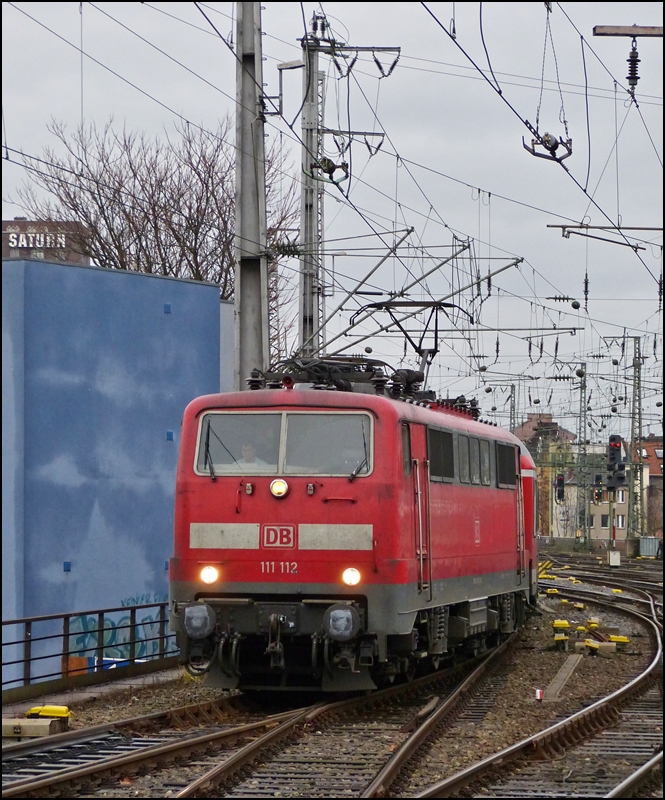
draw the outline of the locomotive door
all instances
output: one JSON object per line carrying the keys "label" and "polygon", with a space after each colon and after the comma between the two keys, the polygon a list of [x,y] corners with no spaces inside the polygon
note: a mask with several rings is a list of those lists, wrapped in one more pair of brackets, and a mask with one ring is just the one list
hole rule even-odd
{"label": "locomotive door", "polygon": [[430,466],[427,449],[427,430],[424,425],[416,424],[409,424],[410,434],[414,508],[415,549],[418,565],[418,592],[426,595],[427,600],[431,600],[433,591],[432,580],[432,557],[431,548],[432,540],[430,502]]}
{"label": "locomotive door", "polygon": [[525,576],[526,569],[525,564],[525,532],[524,509],[524,489],[522,481],[522,476],[518,473],[516,486],[517,492],[517,497],[518,537],[518,568],[517,572],[518,576],[518,584],[521,584]]}

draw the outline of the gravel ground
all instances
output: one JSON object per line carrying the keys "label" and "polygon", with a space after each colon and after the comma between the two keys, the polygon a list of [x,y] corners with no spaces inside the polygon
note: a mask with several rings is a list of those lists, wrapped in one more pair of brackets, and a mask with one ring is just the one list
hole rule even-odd
{"label": "gravel ground", "polygon": [[202,683],[202,679],[190,677],[184,670],[180,677],[167,683],[128,689],[103,695],[80,704],[73,703],[69,706],[72,713],[70,720],[70,729],[79,729],[99,724],[108,723],[156,712],[165,711],[175,707],[214,700],[225,694],[230,694],[219,689],[206,688]]}
{"label": "gravel ground", "polygon": [[[391,797],[412,796],[434,782],[455,773],[481,758],[496,752],[549,725],[625,684],[649,663],[650,642],[645,630],[621,614],[595,609],[588,603],[584,610],[577,610],[555,597],[541,598],[541,616],[530,620],[505,668],[505,683],[494,705],[481,722],[467,720],[462,714],[435,742],[428,745],[405,778],[391,787]],[[215,699],[220,696],[220,690],[206,688],[199,680],[185,674],[169,683],[115,693],[80,706],[72,705],[71,727],[75,729],[168,709],[175,706]],[[573,650],[566,652],[554,649],[552,624],[555,619],[568,619],[573,631],[577,624],[584,624],[590,616],[598,616],[602,624],[616,626],[632,640],[628,652],[612,655],[584,656],[562,690],[558,701],[542,703],[535,700],[535,689],[546,689]],[[97,797],[133,797],[150,795],[150,775],[128,777],[120,785],[99,787],[93,794]],[[173,767],[175,782],[178,769]]]}
{"label": "gravel ground", "polygon": [[[619,613],[593,609],[588,603],[583,611],[573,610],[572,605],[549,599],[541,599],[542,617],[532,618],[521,635],[520,642],[502,671],[506,673],[506,682],[493,707],[480,723],[467,721],[461,717],[436,740],[426,747],[417,763],[413,764],[408,777],[391,787],[392,796],[410,797],[441,779],[451,776],[477,761],[509,746],[621,687],[646,667],[650,661],[650,643],[646,630]],[[560,693],[558,701],[542,703],[535,700],[535,690],[547,688],[572,651],[564,653],[553,648],[552,622],[556,619],[568,619],[573,629],[578,624],[584,624],[590,616],[598,616],[602,624],[619,627],[622,634],[630,636],[630,651],[615,655],[584,656]]]}

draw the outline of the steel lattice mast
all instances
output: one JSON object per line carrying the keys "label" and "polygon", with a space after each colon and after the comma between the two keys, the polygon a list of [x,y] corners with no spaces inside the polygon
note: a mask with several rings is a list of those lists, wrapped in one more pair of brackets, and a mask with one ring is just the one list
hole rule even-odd
{"label": "steel lattice mast", "polygon": [[577,500],[576,504],[577,518],[577,527],[583,535],[585,544],[589,544],[590,534],[588,522],[588,498],[589,476],[586,441],[587,431],[587,422],[586,363],[582,362],[578,373],[582,373],[580,377],[580,399],[577,436],[578,440],[577,467]]}
{"label": "steel lattice mast", "polygon": [[629,477],[628,536],[634,538],[644,535],[644,504],[642,438],[641,370],[642,362],[640,337],[632,337],[634,342],[633,365],[633,388],[631,422],[631,436],[629,456]]}

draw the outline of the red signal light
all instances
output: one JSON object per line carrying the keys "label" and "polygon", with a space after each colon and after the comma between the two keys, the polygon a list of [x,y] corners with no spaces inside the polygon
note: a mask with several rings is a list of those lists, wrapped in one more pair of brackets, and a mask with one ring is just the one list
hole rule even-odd
{"label": "red signal light", "polygon": [[558,474],[556,480],[556,494],[557,500],[563,500],[565,496],[565,479],[563,474]]}

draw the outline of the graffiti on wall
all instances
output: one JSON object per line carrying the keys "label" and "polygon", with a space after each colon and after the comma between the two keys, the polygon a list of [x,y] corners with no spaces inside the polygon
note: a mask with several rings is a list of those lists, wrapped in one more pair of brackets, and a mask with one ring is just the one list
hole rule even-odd
{"label": "graffiti on wall", "polygon": [[163,603],[168,602],[168,595],[160,592],[149,592],[127,597],[121,601],[121,607],[127,607],[150,604],[153,603]]}
{"label": "graffiti on wall", "polygon": [[[126,659],[130,657],[131,619],[129,614],[121,612],[104,615],[103,628],[103,658]],[[97,653],[99,628],[97,615],[80,615],[71,619],[70,624],[69,650],[71,655],[87,657],[94,657]],[[135,654],[137,659],[142,659],[159,656],[160,647],[160,629],[159,608],[143,613],[137,612],[135,628]],[[178,653],[174,635],[169,635],[168,621],[164,625],[164,653],[169,654]]]}

